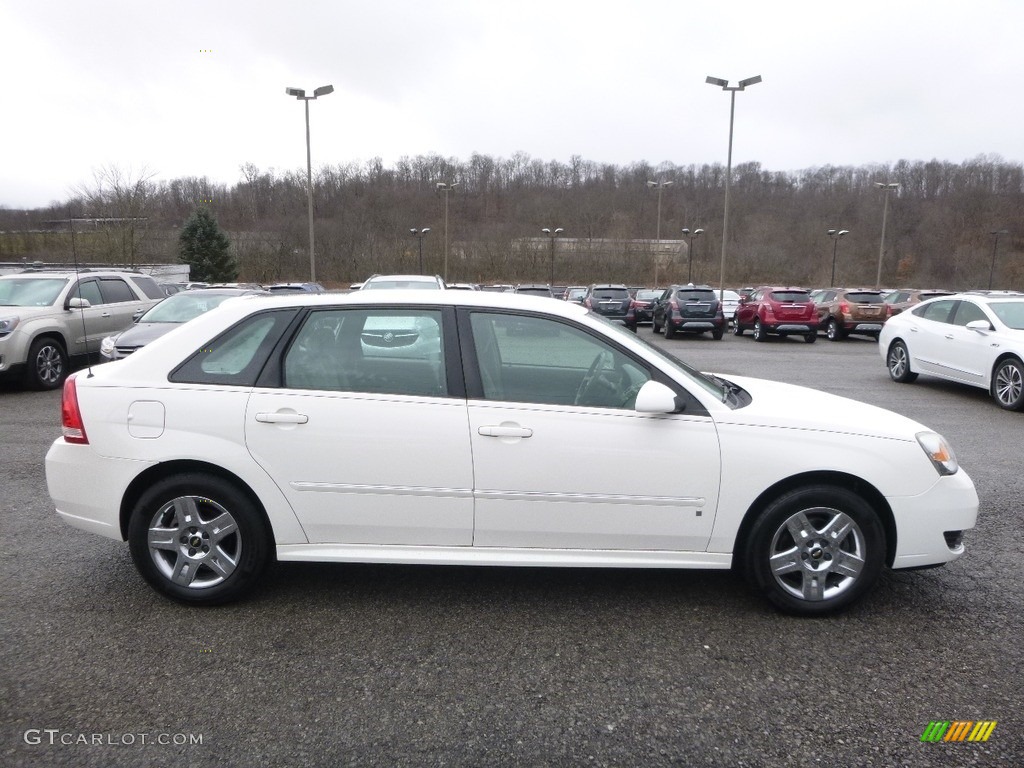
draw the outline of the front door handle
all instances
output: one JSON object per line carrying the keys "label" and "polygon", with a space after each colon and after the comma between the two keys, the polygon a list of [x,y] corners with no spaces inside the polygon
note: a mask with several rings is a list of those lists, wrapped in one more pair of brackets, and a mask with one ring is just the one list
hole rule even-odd
{"label": "front door handle", "polygon": [[261,423],[292,424],[306,424],[309,419],[307,415],[293,412],[280,412],[268,413],[264,412],[255,414],[256,421]]}
{"label": "front door handle", "polygon": [[527,438],[531,437],[533,433],[532,429],[510,424],[480,426],[477,433],[483,436],[505,438]]}

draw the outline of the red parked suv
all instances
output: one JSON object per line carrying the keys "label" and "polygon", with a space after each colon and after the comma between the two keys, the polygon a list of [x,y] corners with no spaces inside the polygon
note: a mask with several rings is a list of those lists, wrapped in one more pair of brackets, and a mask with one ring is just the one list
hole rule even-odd
{"label": "red parked suv", "polygon": [[806,289],[794,287],[760,287],[753,291],[748,298],[742,300],[736,312],[734,330],[736,336],[742,335],[744,331],[751,328],[755,341],[765,341],[769,333],[784,336],[792,334],[802,335],[807,343],[814,343],[817,337],[818,323],[816,306]]}

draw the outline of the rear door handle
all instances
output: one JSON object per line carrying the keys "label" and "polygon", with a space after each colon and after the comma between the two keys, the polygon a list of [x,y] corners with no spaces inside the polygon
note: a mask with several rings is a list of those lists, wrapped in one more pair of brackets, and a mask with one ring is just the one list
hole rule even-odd
{"label": "rear door handle", "polygon": [[309,420],[307,415],[291,412],[285,412],[265,413],[256,413],[255,418],[257,422],[266,423],[289,424],[306,424]]}

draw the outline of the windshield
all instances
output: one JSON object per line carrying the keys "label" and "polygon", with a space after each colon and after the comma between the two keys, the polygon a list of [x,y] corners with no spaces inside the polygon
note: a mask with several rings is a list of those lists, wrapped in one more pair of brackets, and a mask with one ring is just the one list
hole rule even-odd
{"label": "windshield", "polygon": [[1019,330],[1024,330],[1024,301],[1015,301],[1011,302],[993,302],[988,305],[991,310],[999,319],[1003,323],[1009,328]]}
{"label": "windshield", "polygon": [[210,294],[203,290],[179,292],[156,305],[140,318],[139,323],[173,323],[178,324],[186,322],[216,307],[229,298],[234,298],[237,294]]}
{"label": "windshield", "polygon": [[592,317],[598,318],[616,333],[634,342],[639,342],[656,355],[667,366],[681,373],[684,377],[710,394],[720,401],[734,408],[739,404],[738,399],[731,397],[732,389],[721,379],[709,377],[673,355],[650,343],[645,339],[637,335],[619,323],[611,321],[597,313],[590,313]]}
{"label": "windshield", "polygon": [[638,290],[635,299],[642,300],[650,300],[659,298],[663,292],[659,290]]}
{"label": "windshield", "polygon": [[381,289],[430,289],[437,290],[439,286],[436,281],[408,280],[381,280],[377,281],[368,281],[363,285],[362,290]]}
{"label": "windshield", "polygon": [[0,305],[24,307],[41,307],[53,305],[68,282],[67,278],[13,278],[5,280],[0,280]]}

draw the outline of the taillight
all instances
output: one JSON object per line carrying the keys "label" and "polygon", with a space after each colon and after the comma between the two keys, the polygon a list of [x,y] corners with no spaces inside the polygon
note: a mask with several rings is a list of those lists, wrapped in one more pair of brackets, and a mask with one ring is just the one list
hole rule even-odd
{"label": "taillight", "polygon": [[77,396],[77,388],[75,376],[73,375],[66,380],[63,388],[61,408],[63,438],[66,442],[80,444],[88,444],[89,440],[86,434]]}
{"label": "taillight", "polygon": [[591,300],[590,298],[586,298],[584,302],[583,301],[584,306],[588,308],[588,309],[592,308]]}
{"label": "taillight", "polygon": [[844,301],[839,304],[839,311],[841,315],[846,315],[850,313],[850,304]]}

